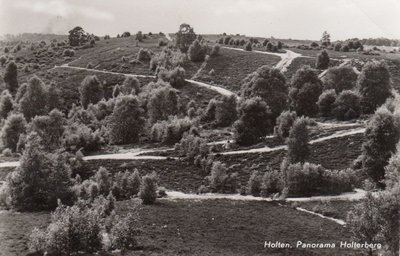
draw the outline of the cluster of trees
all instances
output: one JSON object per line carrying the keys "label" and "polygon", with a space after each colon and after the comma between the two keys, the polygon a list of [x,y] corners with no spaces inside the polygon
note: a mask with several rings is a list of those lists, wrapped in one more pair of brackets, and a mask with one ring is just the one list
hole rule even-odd
{"label": "cluster of trees", "polygon": [[236,38],[236,39],[230,36],[226,36],[218,39],[217,41],[220,45],[221,44],[236,46],[242,46],[247,51],[252,51],[252,49],[256,47],[260,48],[265,47],[266,50],[272,52],[277,52],[278,50],[283,48],[283,44],[280,40],[275,44],[271,41],[267,39],[265,39],[262,43],[257,39],[253,38],[249,38],[247,41],[245,38]]}

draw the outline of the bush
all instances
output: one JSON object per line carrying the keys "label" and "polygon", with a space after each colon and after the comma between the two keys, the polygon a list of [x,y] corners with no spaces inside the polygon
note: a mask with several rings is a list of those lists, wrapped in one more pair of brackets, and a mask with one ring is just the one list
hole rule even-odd
{"label": "bush", "polygon": [[183,23],[182,25],[181,23],[179,30],[176,34],[176,39],[175,41],[177,49],[178,48],[182,51],[180,52],[186,53],[188,50],[193,41],[197,40],[196,39],[196,35],[194,32],[193,28],[188,24]]}
{"label": "bush", "polygon": [[110,127],[110,142],[114,144],[126,144],[138,142],[140,133],[143,131],[145,121],[144,116],[144,110],[141,108],[139,100],[136,96],[128,95],[126,96],[121,96],[117,98],[113,112],[110,118],[109,129]]}
{"label": "bush", "polygon": [[7,118],[2,129],[1,134],[2,142],[4,147],[10,149],[14,152],[16,151],[18,140],[19,142],[19,138],[26,130],[26,121],[22,114],[10,114]]}
{"label": "bush", "polygon": [[104,92],[101,84],[97,77],[95,75],[91,76],[86,76],[84,80],[83,80],[79,89],[80,95],[80,101],[83,107],[86,109],[90,103],[95,104],[101,100],[104,96]]}
{"label": "bush", "polygon": [[135,36],[135,39],[140,42],[142,42],[144,38],[143,33],[142,35],[142,31],[138,31]]}
{"label": "bush", "polygon": [[5,90],[1,93],[0,100],[0,116],[2,119],[6,119],[8,115],[13,109],[13,100],[12,95],[7,91],[9,90]]}
{"label": "bush", "polygon": [[236,192],[237,184],[237,173],[227,174],[227,169],[225,165],[218,161],[213,163],[210,176],[207,176],[207,180],[209,181],[209,187],[211,191],[211,192],[215,193],[219,192],[220,193],[234,193]]}
{"label": "bush", "polygon": [[290,130],[288,140],[287,138],[288,152],[287,150],[288,161],[291,163],[305,162],[308,157],[310,152],[309,147],[309,132],[307,126],[307,120],[302,117],[296,120]]}
{"label": "bush", "polygon": [[279,193],[281,192],[283,188],[283,184],[281,174],[279,171],[273,170],[267,170],[262,177],[261,184],[261,190],[260,192],[261,196],[266,197],[273,194]]}
{"label": "bush", "polygon": [[175,145],[175,149],[179,152],[179,155],[185,157],[185,159],[191,162],[195,162],[194,161],[197,157],[204,158],[208,155],[209,151],[209,148],[206,141],[198,136],[189,133],[185,133],[180,142]]}
{"label": "bush", "polygon": [[259,196],[261,192],[261,177],[258,171],[253,171],[249,179],[247,186],[247,193],[254,196]]}
{"label": "bush", "polygon": [[288,137],[289,135],[290,129],[292,128],[293,124],[297,118],[297,114],[293,111],[283,111],[277,119],[275,128],[274,129],[275,134],[280,138],[283,139]]}
{"label": "bush", "polygon": [[310,196],[320,194],[340,194],[340,193],[352,191],[352,186],[357,180],[355,172],[350,169],[339,171],[326,170],[322,166],[309,163],[299,164],[292,164],[285,168],[284,169],[283,179],[284,187],[288,189],[288,196]]}
{"label": "bush", "polygon": [[317,104],[319,109],[319,113],[324,117],[328,117],[332,115],[332,110],[334,106],[334,104],[336,100],[336,94],[334,90],[332,88],[331,90],[327,90],[322,93],[319,98]]}
{"label": "bush", "polygon": [[148,100],[147,107],[149,119],[150,123],[154,123],[161,120],[167,120],[169,116],[178,114],[180,98],[177,90],[169,86],[166,86],[154,89],[150,92],[150,99]]}
{"label": "bush", "polygon": [[135,170],[133,173],[128,171],[123,172],[119,172],[115,175],[114,180],[112,187],[112,191],[113,195],[115,195],[118,200],[123,200],[131,198],[133,196],[137,196],[140,190],[141,178],[138,170]]}
{"label": "bush", "polygon": [[187,55],[182,53],[178,51],[172,51],[171,49],[167,48],[162,48],[164,49],[160,52],[155,54],[152,58],[150,62],[150,70],[155,72],[158,67],[158,69],[163,68],[167,70],[171,70],[177,67],[182,66],[183,66],[186,61],[187,63]]}
{"label": "bush", "polygon": [[205,44],[200,43],[198,40],[196,40],[190,45],[188,52],[190,60],[194,62],[200,62],[204,61],[208,51],[208,46]]}
{"label": "bush", "polygon": [[319,69],[327,69],[329,67],[329,63],[330,59],[326,50],[322,50],[317,56],[316,63],[316,68]]}
{"label": "bush", "polygon": [[252,51],[252,46],[251,42],[247,42],[247,43],[244,48],[246,51]]}
{"label": "bush", "polygon": [[20,166],[8,176],[7,181],[9,188],[12,208],[22,211],[31,210],[45,210],[54,209],[57,205],[57,200],[59,199],[66,203],[70,203],[72,199],[72,192],[70,188],[71,183],[70,176],[71,172],[66,155],[57,154],[53,154],[41,151],[38,139],[35,134],[31,134],[28,138],[28,143],[24,152],[20,160]]}
{"label": "bush", "polygon": [[255,97],[247,100],[243,102],[239,108],[239,120],[234,123],[235,135],[234,135],[236,142],[240,145],[250,145],[258,142],[260,138],[272,132],[273,128],[273,119],[272,114],[269,108],[265,102],[259,97]]}
{"label": "bush", "polygon": [[289,97],[292,108],[296,111],[297,115],[301,116],[304,115],[308,116],[312,116],[318,113],[318,109],[317,102],[322,91],[322,83],[318,77],[316,71],[308,66],[305,66],[298,70],[297,70],[291,81],[291,88],[289,92]]}
{"label": "bush", "polygon": [[210,53],[211,54],[209,55],[214,57],[219,55],[220,50],[220,46],[219,44],[215,44],[212,48]]}
{"label": "bush", "polygon": [[347,45],[343,45],[340,49],[340,51],[345,52],[349,52],[349,46]]}
{"label": "bush", "polygon": [[323,83],[324,87],[325,90],[332,89],[334,89],[337,94],[344,90],[352,90],[356,85],[357,78],[358,76],[355,72],[351,66],[345,65],[346,66],[333,67],[329,68],[326,73],[326,74],[323,79]]}
{"label": "bush", "polygon": [[151,131],[151,139],[154,141],[161,142],[167,144],[174,144],[180,141],[184,133],[189,131],[193,125],[193,121],[187,117],[183,118],[179,118],[176,116],[172,116],[174,117],[169,117],[169,119],[165,121],[158,122],[153,125]]}
{"label": "bush", "polygon": [[310,47],[316,48],[319,47],[319,44],[315,42],[312,42],[310,45]]}
{"label": "bush", "polygon": [[103,143],[103,139],[100,135],[100,131],[98,130],[94,131],[86,125],[81,123],[73,123],[68,125],[65,130],[62,139],[62,143],[65,149],[72,151],[76,151],[82,148],[86,151],[96,151],[100,149]]}
{"label": "bush", "polygon": [[29,121],[37,115],[47,114],[46,107],[47,93],[45,89],[45,85],[38,77],[34,76],[28,82],[27,86],[26,91],[22,97],[19,102],[19,107],[20,111],[24,114],[25,118]]}
{"label": "bush", "polygon": [[358,118],[360,115],[360,96],[355,92],[347,90],[343,90],[338,96],[333,105],[333,109],[332,112],[337,119],[340,120],[348,120]]}
{"label": "bush", "polygon": [[73,57],[75,55],[75,51],[72,49],[65,49],[63,52],[63,56],[69,57]]}
{"label": "bush", "polygon": [[143,204],[152,204],[156,201],[157,195],[157,177],[155,173],[154,173],[146,175],[144,177],[143,175],[140,187],[139,196],[142,200]]}
{"label": "bush", "polygon": [[365,133],[365,141],[362,146],[362,152],[360,158],[362,164],[362,168],[369,176],[378,186],[384,177],[385,173],[384,167],[387,166],[389,159],[396,149],[396,144],[399,139],[399,129],[396,124],[394,115],[384,107],[377,110],[368,123]]}
{"label": "bush", "polygon": [[358,75],[357,85],[361,98],[361,102],[362,112],[367,114],[372,113],[376,110],[377,107],[381,106],[392,93],[391,76],[388,67],[384,61],[375,61],[365,64],[359,76]]}
{"label": "bush", "polygon": [[138,207],[129,210],[128,214],[124,218],[119,218],[116,222],[112,227],[110,233],[111,247],[114,249],[130,249],[135,247],[138,243],[137,238],[141,231],[139,224],[139,220]]}
{"label": "bush", "polygon": [[262,98],[267,104],[272,112],[274,119],[279,116],[282,111],[287,108],[288,92],[288,87],[286,84],[286,80],[282,73],[278,69],[272,68],[268,66],[262,66],[254,72],[250,74],[243,80],[241,88],[241,95],[245,98],[249,98],[258,96]]}
{"label": "bush", "polygon": [[142,48],[141,48],[138,53],[137,59],[140,61],[150,61],[151,59],[152,54],[148,49]]}
{"label": "bush", "polygon": [[169,44],[163,40],[160,39],[158,42],[158,46],[161,47],[166,46]]}
{"label": "bush", "polygon": [[0,57],[0,65],[3,66],[4,66],[4,65],[7,61],[7,57],[3,55]]}
{"label": "bush", "polygon": [[237,102],[235,94],[230,96],[222,96],[221,100],[217,101],[215,111],[215,115],[216,125],[220,127],[224,127],[229,126],[237,119]]}
{"label": "bush", "polygon": [[126,95],[130,94],[137,95],[139,94],[141,85],[139,80],[135,77],[129,76],[127,76],[122,84],[121,88],[121,92]]}

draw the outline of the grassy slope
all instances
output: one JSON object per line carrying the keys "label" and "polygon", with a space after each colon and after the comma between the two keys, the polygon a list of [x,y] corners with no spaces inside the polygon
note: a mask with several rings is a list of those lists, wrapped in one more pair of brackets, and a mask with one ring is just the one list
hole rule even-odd
{"label": "grassy slope", "polygon": [[[337,249],[322,250],[324,249],[304,250],[295,248],[291,249],[263,249],[264,241],[278,241],[290,243],[294,246],[297,241],[339,243],[339,241],[351,241],[350,235],[347,229],[333,222],[305,213],[297,211],[289,207],[284,207],[268,202],[248,202],[221,200],[189,201],[179,200],[175,201],[159,200],[154,206],[143,206],[141,210],[141,224],[144,231],[139,240],[141,246],[138,251],[128,252],[128,255],[279,255],[358,255],[360,251]],[[0,233],[0,249],[3,255],[26,255],[28,235],[34,227],[45,227],[49,220],[49,213],[23,213],[1,212]],[[124,213],[129,209],[126,201],[117,204],[117,212]]]}

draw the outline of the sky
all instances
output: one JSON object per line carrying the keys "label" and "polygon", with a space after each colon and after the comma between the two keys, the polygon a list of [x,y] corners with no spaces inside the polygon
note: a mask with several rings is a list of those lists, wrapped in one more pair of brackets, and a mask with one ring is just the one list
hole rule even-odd
{"label": "sky", "polygon": [[342,40],[356,37],[360,38],[381,37],[400,39],[400,0],[0,0],[0,35],[9,34],[16,34],[26,32],[65,34],[74,27],[80,25],[85,31],[101,36],[107,34],[114,36],[125,31],[135,33],[139,30],[145,32],[160,32],[169,33],[176,32],[181,23],[188,23],[193,26],[196,33],[211,34],[220,34],[224,32],[231,34],[243,34],[251,36],[319,40],[324,30],[328,31],[331,35],[331,40]]}

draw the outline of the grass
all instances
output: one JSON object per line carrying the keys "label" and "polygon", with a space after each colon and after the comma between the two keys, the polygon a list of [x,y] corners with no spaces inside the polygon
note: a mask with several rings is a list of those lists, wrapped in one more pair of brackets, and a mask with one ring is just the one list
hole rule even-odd
{"label": "grass", "polygon": [[[173,201],[161,199],[154,205],[141,207],[140,214],[140,224],[144,232],[139,238],[140,247],[135,251],[128,252],[127,255],[277,255],[360,255],[362,251],[339,249],[272,249],[264,248],[264,241],[278,241],[290,243],[295,247],[296,241],[336,243],[343,241],[351,241],[350,233],[346,228],[331,221],[270,202],[254,202],[219,200],[208,200],[200,201],[178,200]],[[2,221],[0,225],[0,249],[4,255],[26,255],[28,237],[32,229],[37,226],[42,228],[48,225],[50,216],[48,213],[15,213],[3,210],[0,214]],[[128,201],[117,202],[117,213],[126,213],[129,208]]]}
{"label": "grass", "polygon": [[[197,79],[204,82],[217,84],[236,92],[240,90],[241,81],[249,74],[253,72],[258,68],[264,65],[275,66],[279,62],[280,58],[276,56],[256,53],[252,52],[244,52],[222,48],[221,48],[219,56],[213,57],[210,58],[205,68]],[[212,69],[216,72],[212,77],[209,73]]]}

